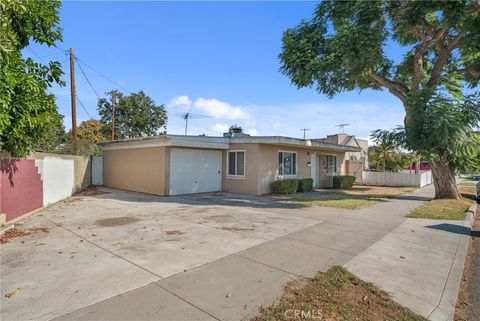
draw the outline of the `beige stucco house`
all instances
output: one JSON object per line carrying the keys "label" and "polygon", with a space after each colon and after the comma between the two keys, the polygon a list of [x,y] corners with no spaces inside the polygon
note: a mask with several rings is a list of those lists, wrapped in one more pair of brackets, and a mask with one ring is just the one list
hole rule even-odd
{"label": "beige stucco house", "polygon": [[345,154],[349,152],[361,152],[359,147],[336,144],[317,140],[304,140],[280,136],[254,137],[243,135],[239,137],[221,137],[163,135],[159,136],[100,143],[103,153],[103,182],[105,186],[163,196],[218,191],[259,195],[273,192],[270,185],[274,180],[288,178],[313,178],[315,187],[331,187],[333,175],[345,174]]}

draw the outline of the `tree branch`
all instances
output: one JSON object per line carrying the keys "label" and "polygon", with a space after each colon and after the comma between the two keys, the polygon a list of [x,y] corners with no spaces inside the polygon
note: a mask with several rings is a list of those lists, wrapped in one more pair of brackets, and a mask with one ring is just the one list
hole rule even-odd
{"label": "tree branch", "polygon": [[461,74],[469,74],[473,76],[474,77],[480,77],[480,70],[477,70],[473,68],[467,68],[463,69],[457,69],[452,71],[457,72]]}
{"label": "tree branch", "polygon": [[437,58],[433,66],[430,78],[428,82],[427,81],[427,86],[431,88],[438,84],[440,80],[441,76],[441,72],[447,60],[450,53],[453,49],[457,48],[460,42],[464,38],[464,34],[465,33],[461,32],[451,40],[451,42],[447,45],[442,44],[441,50],[439,50]]}
{"label": "tree branch", "polygon": [[405,86],[397,82],[390,80],[387,78],[381,75],[377,74],[371,71],[368,75],[371,79],[379,85],[384,87],[388,89],[390,92],[401,100],[406,108],[407,104],[407,100],[406,93],[408,90]]}

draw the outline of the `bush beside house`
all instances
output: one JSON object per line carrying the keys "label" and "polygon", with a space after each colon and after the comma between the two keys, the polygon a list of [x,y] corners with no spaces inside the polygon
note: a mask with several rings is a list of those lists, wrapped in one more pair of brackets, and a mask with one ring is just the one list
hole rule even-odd
{"label": "bush beside house", "polygon": [[293,194],[297,192],[299,183],[299,180],[295,179],[282,179],[284,180],[279,180],[275,181],[271,184],[273,185],[273,190],[275,194],[285,194],[283,195],[289,194]]}
{"label": "bush beside house", "polygon": [[297,192],[301,193],[313,191],[313,179],[311,178],[306,178],[304,179],[299,179],[298,182],[298,187]]}
{"label": "bush beside house", "polygon": [[333,188],[336,189],[347,189],[352,187],[356,177],[355,176],[351,176],[343,175],[341,176],[333,176]]}

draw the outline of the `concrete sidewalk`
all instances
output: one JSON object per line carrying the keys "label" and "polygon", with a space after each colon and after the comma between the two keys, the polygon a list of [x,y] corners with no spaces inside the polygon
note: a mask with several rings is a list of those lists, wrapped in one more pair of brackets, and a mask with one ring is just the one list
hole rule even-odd
{"label": "concrete sidewalk", "polygon": [[433,320],[447,320],[455,301],[463,266],[465,232],[462,222],[445,222],[404,219],[410,210],[420,205],[422,201],[434,194],[431,186],[417,191],[412,195],[381,203],[371,207],[334,216],[320,223],[261,244],[196,268],[159,280],[148,285],[62,316],[58,320],[124,319],[161,320],[237,320],[246,319],[257,313],[260,307],[269,305],[282,295],[284,284],[301,276],[310,277],[335,265],[344,265],[360,277],[372,282],[390,292],[398,302]]}

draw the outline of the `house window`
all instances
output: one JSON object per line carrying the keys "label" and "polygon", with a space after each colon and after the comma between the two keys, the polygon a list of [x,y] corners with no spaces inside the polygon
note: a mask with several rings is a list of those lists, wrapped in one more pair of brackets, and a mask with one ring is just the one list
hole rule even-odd
{"label": "house window", "polygon": [[333,156],[329,155],[327,157],[327,175],[335,175],[337,172],[337,156]]}
{"label": "house window", "polygon": [[237,176],[244,177],[245,175],[245,151],[229,151],[228,154],[228,176]]}
{"label": "house window", "polygon": [[284,176],[296,176],[297,172],[296,167],[296,152],[292,152],[282,151],[283,152],[279,152],[279,175]]}

